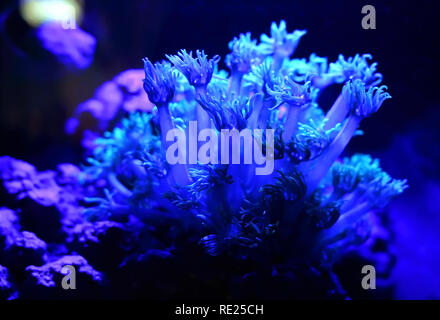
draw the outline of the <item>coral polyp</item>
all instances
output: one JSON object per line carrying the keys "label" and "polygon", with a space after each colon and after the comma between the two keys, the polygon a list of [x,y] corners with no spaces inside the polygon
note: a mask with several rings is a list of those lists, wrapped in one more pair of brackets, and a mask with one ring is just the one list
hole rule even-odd
{"label": "coral polyp", "polygon": [[[8,216],[19,215],[20,225],[14,223],[15,232],[0,238],[0,247],[4,245],[11,258],[0,263],[10,270],[24,269],[33,280],[17,278],[16,296],[27,296],[42,290],[48,295],[54,294],[52,285],[34,281],[46,268],[53,279],[58,279],[60,259],[71,260],[83,269],[81,274],[94,291],[114,297],[120,296],[174,298],[178,297],[287,298],[307,297],[322,298],[346,298],[350,295],[340,284],[334,268],[348,250],[363,248],[377,226],[377,211],[407,188],[406,180],[393,179],[379,167],[379,160],[363,154],[345,155],[344,151],[352,138],[356,136],[363,119],[374,115],[390,97],[385,86],[379,86],[382,76],[368,54],[345,58],[341,54],[335,63],[313,54],[307,59],[293,58],[294,52],[306,30],[287,31],[286,22],[272,24],[270,35],[262,35],[260,43],[248,33],[239,35],[229,43],[230,52],[224,60],[228,70],[222,70],[219,56],[209,56],[198,49],[195,54],[182,49],[177,55],[165,55],[170,60],[153,63],[144,58],[144,79],[140,79],[137,69],[132,95],[144,98],[145,105],[117,110],[124,102],[119,93],[112,95],[118,100],[107,113],[99,96],[82,105],[78,113],[90,111],[107,131],[87,145],[87,158],[81,168],[71,165],[60,166],[57,171],[39,172],[32,166],[11,158],[1,158],[0,172],[7,192],[17,197],[9,199],[12,211],[4,209]],[[46,212],[43,216],[56,221],[44,232],[29,224],[33,229],[19,249],[11,243],[23,235],[30,214],[27,210]],[[170,132],[185,135],[195,134],[199,139],[196,143],[176,149],[188,161],[170,163],[168,155],[169,147],[179,142],[170,138]],[[212,155],[213,151],[246,159],[249,154],[242,150],[253,150],[255,161],[223,161],[202,162],[199,154]],[[340,94],[332,106],[319,106],[321,92],[331,85],[341,87]],[[247,129],[251,132],[250,140],[231,134],[225,138],[231,141],[226,148],[219,143],[225,132],[242,132]],[[27,261],[15,260],[14,250],[32,250],[36,259]],[[261,164],[273,160],[273,170],[266,174],[256,174]],[[77,127],[79,120],[71,118],[69,128]],[[0,225],[13,223],[14,219],[4,218]],[[118,90],[116,85],[108,92],[107,99]],[[189,122],[198,121],[195,130]],[[90,101],[100,106],[97,112]],[[143,87],[147,96],[139,91]]]}

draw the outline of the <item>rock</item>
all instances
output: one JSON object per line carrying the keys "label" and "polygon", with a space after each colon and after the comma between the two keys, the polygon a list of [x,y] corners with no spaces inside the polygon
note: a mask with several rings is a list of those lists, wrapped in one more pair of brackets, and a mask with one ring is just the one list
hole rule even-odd
{"label": "rock", "polygon": [[3,251],[6,247],[8,243],[12,242],[14,238],[18,235],[20,229],[19,220],[17,214],[13,210],[6,208],[0,208],[0,251]]}
{"label": "rock", "polygon": [[80,169],[72,164],[61,164],[57,167],[57,171],[50,171],[38,172],[34,167],[27,163],[10,157],[0,157],[0,176],[3,180],[4,187],[8,193],[15,196],[14,201],[11,201],[11,206],[20,208],[20,221],[23,228],[36,233],[42,239],[49,242],[58,241],[62,241],[73,226],[84,221],[82,217],[83,208],[78,204],[84,197],[82,189],[78,181]]}
{"label": "rock", "polygon": [[0,299],[3,300],[9,300],[14,299],[18,297],[18,293],[16,292],[14,287],[12,283],[10,282],[8,270],[7,268],[1,265],[0,266]]}
{"label": "rock", "polygon": [[[41,266],[37,266],[31,265],[26,268],[26,280],[23,291],[24,297],[37,297],[41,299],[60,299],[89,298],[96,297],[96,293],[101,287],[103,280],[103,274],[92,268],[84,257],[77,255],[66,255],[55,261],[47,263]],[[67,275],[63,271],[64,266],[72,266],[75,270],[75,289],[63,289],[62,284],[62,280]]]}
{"label": "rock", "polygon": [[73,251],[77,252],[86,257],[91,264],[103,270],[113,270],[117,269],[122,260],[127,254],[130,247],[130,239],[131,235],[124,225],[120,223],[112,221],[100,221],[93,223],[87,222],[77,225],[73,228],[69,240],[69,248]]}
{"label": "rock", "polygon": [[19,233],[15,236],[9,238],[4,253],[4,264],[8,266],[14,267],[16,269],[23,269],[27,266],[31,264],[35,264],[39,265],[44,263],[44,254],[46,253],[47,245],[44,241],[38,238],[33,232],[24,231]]}

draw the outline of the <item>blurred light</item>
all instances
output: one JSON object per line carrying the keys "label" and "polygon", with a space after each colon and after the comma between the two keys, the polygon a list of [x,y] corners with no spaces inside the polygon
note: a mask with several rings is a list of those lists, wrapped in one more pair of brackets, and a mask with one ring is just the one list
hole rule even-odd
{"label": "blurred light", "polygon": [[20,12],[24,20],[32,26],[36,27],[46,22],[53,21],[58,21],[62,23],[75,24],[79,24],[82,17],[82,1],[76,0],[20,0]]}

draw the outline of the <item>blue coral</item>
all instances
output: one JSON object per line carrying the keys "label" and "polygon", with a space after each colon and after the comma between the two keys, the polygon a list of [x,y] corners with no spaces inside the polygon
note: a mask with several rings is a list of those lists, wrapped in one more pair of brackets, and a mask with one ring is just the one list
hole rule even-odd
{"label": "blue coral", "polygon": [[[167,56],[171,62],[152,63],[145,57],[143,86],[150,102],[157,107],[148,112],[140,108],[132,111],[113,126],[107,123],[107,131],[94,141],[86,163],[82,168],[64,164],[55,171],[39,172],[31,165],[9,158],[0,158],[0,173],[6,190],[22,201],[32,200],[38,204],[32,207],[44,213],[58,211],[59,215],[50,235],[35,229],[36,236],[20,229],[31,225],[17,225],[10,211],[4,211],[4,225],[15,225],[13,235],[0,228],[6,241],[3,246],[10,248],[12,258],[1,262],[9,268],[20,250],[31,250],[36,260],[20,262],[28,278],[20,281],[48,294],[60,276],[60,264],[73,263],[94,289],[105,286],[101,280],[104,275],[117,284],[112,296],[128,291],[135,296],[132,285],[135,280],[138,287],[148,288],[147,297],[184,297],[189,286],[205,290],[208,282],[212,290],[235,298],[245,291],[249,297],[255,284],[261,285],[260,297],[268,297],[275,292],[284,297],[346,297],[347,293],[340,285],[333,269],[350,247],[362,247],[374,226],[372,215],[407,188],[406,180],[395,180],[380,168],[379,161],[360,154],[341,159],[342,154],[352,137],[356,134],[362,119],[375,113],[390,96],[384,86],[376,87],[382,78],[376,71],[376,64],[368,64],[369,54],[346,59],[341,56],[336,62],[328,64],[327,58],[311,55],[309,59],[290,59],[305,31],[287,32],[286,23],[272,24],[270,36],[262,35],[260,44],[246,32],[230,42],[231,53],[225,58],[231,74],[218,69],[219,56],[209,59],[202,50],[195,55],[182,49],[176,56]],[[169,164],[164,154],[171,142],[165,138],[170,129],[182,133],[190,131],[189,121],[198,120],[202,129],[257,129],[254,138],[261,138],[261,150],[274,149],[274,171],[266,176],[255,175],[256,164],[181,163]],[[318,103],[319,94],[331,83],[345,83],[340,96],[326,114]],[[274,146],[263,143],[269,132],[262,129],[274,129]],[[236,293],[228,291],[233,280],[239,288]],[[26,210],[20,213],[20,222],[26,222]],[[320,284],[316,287],[306,289],[308,281]],[[9,288],[8,277],[3,276],[4,287]],[[114,252],[110,259],[101,252]],[[138,95],[138,86],[133,86],[133,94]],[[198,277],[200,281],[184,282]],[[124,99],[113,104],[119,107]]]}
{"label": "blue coral", "polygon": [[145,72],[144,87],[150,101],[157,105],[165,104],[170,102],[174,95],[175,89],[176,76],[173,72],[170,65],[166,62],[153,64],[146,58],[142,61],[144,61],[144,68]]}
{"label": "blue coral", "polygon": [[184,48],[176,55],[167,55],[167,57],[176,68],[178,70],[184,75],[192,86],[206,86],[210,81],[212,77],[215,67],[219,60],[219,56],[215,56],[209,60],[206,54],[202,51],[196,50],[196,57],[193,57],[192,51],[188,53]]}

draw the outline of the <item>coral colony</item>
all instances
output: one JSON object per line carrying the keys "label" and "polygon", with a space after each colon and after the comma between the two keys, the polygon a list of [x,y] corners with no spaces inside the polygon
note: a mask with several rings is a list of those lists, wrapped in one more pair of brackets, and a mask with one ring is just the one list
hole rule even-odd
{"label": "coral colony", "polygon": [[[77,129],[81,112],[91,112],[99,122],[97,133],[102,135],[86,145],[88,156],[85,165],[60,164],[55,171],[38,172],[31,164],[5,156],[0,158],[0,167],[5,207],[0,211],[0,293],[3,298],[49,298],[94,297],[205,298],[293,298],[298,297],[349,298],[333,268],[349,249],[360,248],[371,237],[378,221],[375,212],[406,188],[406,180],[395,180],[380,168],[378,160],[362,154],[340,157],[352,137],[356,135],[361,121],[379,110],[385,100],[391,97],[380,84],[382,77],[368,54],[345,58],[341,54],[336,62],[328,63],[327,59],[313,54],[307,59],[291,58],[305,31],[287,32],[285,21],[278,24],[272,23],[270,35],[262,35],[259,43],[248,33],[240,35],[229,43],[230,52],[224,60],[229,71],[219,70],[219,56],[209,57],[202,51],[190,52],[182,50],[175,55],[167,55],[168,61],[153,63],[144,58],[144,76],[140,76],[139,70],[128,70],[103,86],[91,100],[81,105],[75,117],[69,120],[67,127],[71,133]],[[333,83],[343,86],[340,95],[325,114],[316,101],[322,90]],[[77,269],[76,290],[62,290],[63,265],[72,265]]]}

